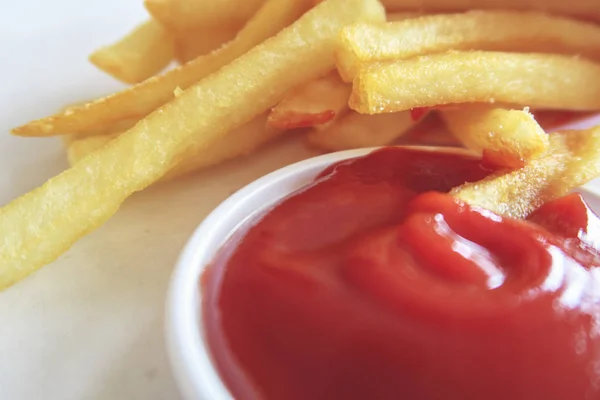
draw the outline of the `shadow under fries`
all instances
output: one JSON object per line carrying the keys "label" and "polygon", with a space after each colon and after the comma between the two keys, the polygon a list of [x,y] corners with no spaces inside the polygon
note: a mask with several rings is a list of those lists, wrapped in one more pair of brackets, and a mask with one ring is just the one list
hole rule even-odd
{"label": "shadow under fries", "polygon": [[413,145],[436,146],[463,147],[461,143],[457,140],[447,128],[442,120],[436,112],[431,112],[420,121],[404,135],[399,138],[394,144],[401,145]]}

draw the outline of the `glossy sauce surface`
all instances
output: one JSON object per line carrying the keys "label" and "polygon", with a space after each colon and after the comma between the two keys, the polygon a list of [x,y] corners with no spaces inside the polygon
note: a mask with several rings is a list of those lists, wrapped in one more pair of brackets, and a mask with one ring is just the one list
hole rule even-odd
{"label": "glossy sauce surface", "polygon": [[416,399],[420,400],[447,399],[600,399],[600,290],[599,221],[576,193],[545,205],[525,221],[505,219],[484,210],[471,208],[444,193],[456,185],[485,178],[490,172],[478,159],[390,147],[327,169],[312,185],[291,195],[241,229],[222,250],[205,278],[205,319],[209,343],[221,374],[236,399]]}

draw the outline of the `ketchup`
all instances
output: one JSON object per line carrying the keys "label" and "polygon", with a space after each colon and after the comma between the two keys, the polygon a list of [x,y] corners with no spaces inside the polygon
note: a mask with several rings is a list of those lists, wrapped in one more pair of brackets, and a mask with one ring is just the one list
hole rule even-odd
{"label": "ketchup", "polygon": [[525,221],[504,218],[482,209],[469,206],[445,193],[453,187],[491,174],[479,159],[403,148],[387,148],[328,168],[313,184],[289,196],[240,230],[218,255],[206,277],[205,325],[213,357],[226,384],[236,399],[299,400],[351,400],[355,399],[462,400],[569,400],[600,399],[600,257],[598,235],[600,222],[576,193],[546,204]]}

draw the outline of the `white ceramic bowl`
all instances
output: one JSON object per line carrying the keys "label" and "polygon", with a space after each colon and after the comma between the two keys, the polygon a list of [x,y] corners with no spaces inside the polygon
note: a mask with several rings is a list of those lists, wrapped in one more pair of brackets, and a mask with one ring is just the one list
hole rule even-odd
{"label": "white ceramic bowl", "polygon": [[[234,400],[220,378],[210,354],[203,329],[203,320],[201,304],[202,292],[199,282],[201,276],[206,267],[213,259],[217,251],[235,230],[242,223],[287,195],[309,183],[328,166],[339,161],[364,155],[374,149],[360,149],[334,153],[306,160],[286,167],[265,176],[240,190],[225,201],[212,212],[196,230],[184,248],[173,273],[168,295],[166,313],[166,327],[167,347],[175,378],[182,394],[186,400]],[[600,210],[598,183],[583,192],[586,199],[596,211]]]}
{"label": "white ceramic bowl", "polygon": [[182,394],[186,400],[232,400],[233,398],[221,380],[212,359],[205,340],[205,333],[202,328],[202,310],[201,305],[202,291],[198,281],[206,267],[213,259],[217,251],[237,227],[249,218],[285,196],[309,183],[328,166],[339,161],[364,155],[374,149],[360,149],[334,153],[312,158],[283,168],[261,178],[240,190],[225,201],[212,212],[196,230],[186,245],[174,270],[167,299],[166,320],[167,347],[175,378]]}

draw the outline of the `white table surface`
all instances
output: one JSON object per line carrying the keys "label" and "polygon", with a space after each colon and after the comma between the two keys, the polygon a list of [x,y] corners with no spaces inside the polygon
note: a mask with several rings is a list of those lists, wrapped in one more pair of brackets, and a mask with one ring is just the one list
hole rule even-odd
{"label": "white table surface", "polygon": [[[115,217],[102,227],[79,242],[64,256],[20,284],[0,293],[0,400],[43,399],[47,400],[94,399],[179,399],[166,357],[163,333],[163,310],[168,279],[177,256],[191,232],[216,205],[237,189],[266,173],[312,154],[292,138],[288,138],[249,158],[230,163],[183,180],[150,189],[129,199]],[[67,104],[105,94],[122,86],[87,63],[87,55],[97,47],[115,40],[145,18],[142,0],[21,0],[2,3],[0,19],[0,205],[40,184],[68,166],[59,139],[30,139],[11,137],[8,132],[11,127],[48,114]]]}

